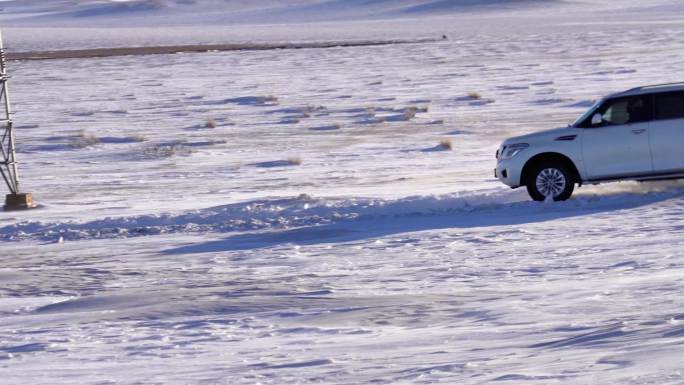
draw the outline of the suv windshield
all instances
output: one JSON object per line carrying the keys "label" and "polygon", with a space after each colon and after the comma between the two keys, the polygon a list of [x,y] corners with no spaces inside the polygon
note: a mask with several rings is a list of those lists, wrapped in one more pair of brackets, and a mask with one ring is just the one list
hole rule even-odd
{"label": "suv windshield", "polygon": [[577,127],[594,114],[598,107],[602,104],[603,100],[599,100],[596,102],[583,114],[570,125],[573,127]]}

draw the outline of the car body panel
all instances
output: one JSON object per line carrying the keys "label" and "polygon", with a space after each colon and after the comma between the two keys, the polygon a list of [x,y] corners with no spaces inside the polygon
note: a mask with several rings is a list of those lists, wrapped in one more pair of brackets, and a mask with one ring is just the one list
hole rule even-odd
{"label": "car body panel", "polygon": [[584,177],[581,148],[581,142],[580,137],[582,132],[582,128],[570,127],[558,128],[521,136],[510,138],[503,142],[498,152],[501,153],[504,147],[519,143],[528,143],[530,147],[522,151],[512,158],[498,161],[496,172],[497,178],[503,183],[513,188],[519,187],[524,183],[521,179],[523,169],[526,163],[532,158],[538,155],[546,153],[560,154],[568,158],[574,163],[578,170],[580,176]]}
{"label": "car body panel", "polygon": [[624,175],[645,174],[653,171],[649,138],[649,123],[634,123],[636,124],[614,125],[592,128],[584,128],[581,136],[582,148],[582,158],[585,163],[586,179],[591,180]]}
{"label": "car body panel", "polygon": [[684,119],[666,120],[654,121],[650,123],[649,134],[649,138],[652,150],[653,171],[657,173],[682,171],[684,168],[684,153],[682,146],[684,143]]}

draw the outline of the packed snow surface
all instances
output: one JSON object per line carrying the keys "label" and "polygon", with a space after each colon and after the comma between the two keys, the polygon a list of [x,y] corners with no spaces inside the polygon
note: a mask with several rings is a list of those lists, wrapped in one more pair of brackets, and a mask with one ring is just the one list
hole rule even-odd
{"label": "packed snow surface", "polygon": [[[627,2],[457,1],[133,1],[3,1],[7,45],[18,50],[204,42],[205,33],[224,43],[233,41],[397,38],[447,35],[432,43],[364,47],[184,54],[96,59],[10,62],[11,85],[24,190],[33,192],[41,208],[27,212],[0,212],[0,381],[4,384],[526,384],[682,384],[684,347],[684,253],[684,182],[583,186],[567,203],[531,203],[523,190],[510,190],[493,179],[494,152],[503,138],[567,124],[603,95],[638,85],[676,81],[684,66],[684,30],[676,16],[682,7],[675,1]],[[260,13],[259,25],[234,26],[231,17]],[[125,19],[138,27],[112,26]],[[307,17],[289,18],[294,9]]]}

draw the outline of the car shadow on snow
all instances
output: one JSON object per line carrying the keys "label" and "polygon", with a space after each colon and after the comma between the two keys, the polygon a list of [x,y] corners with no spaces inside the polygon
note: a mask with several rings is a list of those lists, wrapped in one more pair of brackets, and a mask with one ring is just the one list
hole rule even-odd
{"label": "car shadow on snow", "polygon": [[552,221],[560,219],[603,214],[636,208],[675,198],[684,196],[684,190],[644,194],[632,193],[621,193],[612,195],[580,197],[566,202],[551,203],[521,202],[476,206],[463,209],[425,214],[377,215],[343,220],[330,224],[301,227],[295,229],[262,231],[232,235],[222,240],[210,241],[178,247],[163,252],[167,254],[204,253],[276,247],[283,245],[312,245],[359,241],[406,233],[432,230],[520,225]]}

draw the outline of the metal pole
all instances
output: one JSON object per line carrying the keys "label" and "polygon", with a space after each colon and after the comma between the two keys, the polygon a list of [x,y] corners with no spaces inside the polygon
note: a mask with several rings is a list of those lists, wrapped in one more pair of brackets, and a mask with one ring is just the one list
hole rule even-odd
{"label": "metal pole", "polygon": [[12,194],[19,194],[19,179],[16,158],[16,145],[14,131],[11,116],[11,109],[8,86],[8,76],[6,66],[6,60],[4,47],[1,30],[0,32],[0,98],[3,98],[5,112],[4,117],[1,121],[5,124],[5,132],[3,137],[7,143],[3,143],[3,152],[4,158],[2,163],[6,168],[7,175],[3,175],[7,182],[9,189]]}
{"label": "metal pole", "polygon": [[16,146],[11,111],[8,84],[9,77],[7,72],[5,51],[1,31],[0,34],[0,100],[0,108],[4,108],[4,117],[0,112],[0,129],[2,133],[0,136],[0,175],[7,185],[10,192],[6,197],[4,211],[29,209],[37,207],[33,201],[32,194],[28,193],[20,193],[19,179],[17,167],[16,154]]}

